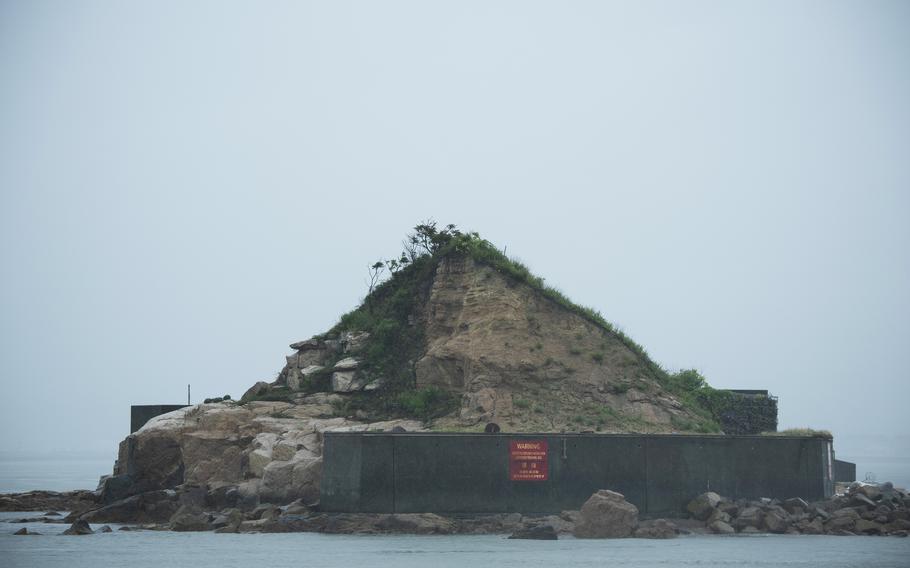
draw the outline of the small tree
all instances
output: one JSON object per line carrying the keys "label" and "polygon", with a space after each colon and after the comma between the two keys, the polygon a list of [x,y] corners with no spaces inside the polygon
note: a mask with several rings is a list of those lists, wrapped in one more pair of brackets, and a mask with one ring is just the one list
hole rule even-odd
{"label": "small tree", "polygon": [[367,298],[367,307],[371,309],[372,294],[376,287],[379,283],[383,272],[385,268],[385,264],[381,261],[377,261],[372,265],[368,267],[369,278],[369,282]]}

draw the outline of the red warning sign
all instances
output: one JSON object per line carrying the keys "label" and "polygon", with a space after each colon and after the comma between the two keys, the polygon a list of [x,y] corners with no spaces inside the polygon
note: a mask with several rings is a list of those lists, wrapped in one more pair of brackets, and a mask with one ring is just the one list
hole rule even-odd
{"label": "red warning sign", "polygon": [[512,440],[510,444],[510,481],[546,481],[548,477],[548,448],[546,440]]}

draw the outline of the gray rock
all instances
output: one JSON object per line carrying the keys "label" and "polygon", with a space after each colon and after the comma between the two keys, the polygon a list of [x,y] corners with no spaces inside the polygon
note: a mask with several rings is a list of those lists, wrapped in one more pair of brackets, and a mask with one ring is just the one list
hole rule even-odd
{"label": "gray rock", "polygon": [[785,515],[787,514],[782,511],[769,510],[765,514],[763,520],[764,525],[767,530],[772,533],[781,534],[786,533],[790,525],[789,519]]}
{"label": "gray rock", "polygon": [[863,493],[857,493],[852,495],[849,502],[851,506],[857,506],[870,508],[875,510],[877,504]]}
{"label": "gray rock", "polygon": [[28,535],[30,534],[27,528],[25,527],[24,527],[12,533],[15,535]]}
{"label": "gray rock", "polygon": [[634,533],[635,538],[664,539],[676,538],[678,533],[677,528],[675,524],[665,519],[657,519],[652,522],[644,526],[640,526]]}
{"label": "gray rock", "polygon": [[764,515],[763,511],[757,507],[747,507],[742,509],[739,514],[733,522],[733,527],[740,532],[745,532],[746,529],[751,527],[757,531],[762,526]]}
{"label": "gray rock", "polygon": [[833,535],[839,531],[852,531],[854,528],[857,521],[862,519],[857,519],[846,516],[842,516],[840,517],[833,517],[824,524],[826,532]]}
{"label": "gray rock", "polygon": [[880,534],[883,532],[882,528],[883,528],[882,524],[868,520],[860,519],[855,522],[854,529],[857,532],[865,534]]}
{"label": "gray rock", "polygon": [[223,511],[214,517],[211,523],[212,527],[216,529],[233,526],[236,529],[244,519],[243,514],[239,509],[231,508]]}
{"label": "gray rock", "polygon": [[245,392],[241,398],[241,402],[246,402],[253,398],[266,394],[270,389],[270,383],[263,381],[259,381],[252,386]]}
{"label": "gray rock", "polygon": [[793,514],[803,513],[808,511],[810,507],[803,499],[799,498],[792,498],[785,501],[784,500],[783,507],[788,513]]}
{"label": "gray rock", "polygon": [[293,343],[288,346],[293,349],[298,351],[317,350],[323,348],[320,341],[315,339],[307,339],[309,340],[300,341]]}
{"label": "gray rock", "polygon": [[98,529],[98,532],[103,533],[109,533],[113,532],[111,527],[108,525],[104,525]]}
{"label": "gray rock", "polygon": [[347,357],[337,362],[333,367],[333,371],[352,371],[357,369],[360,363],[358,359],[351,357]]}
{"label": "gray rock", "polygon": [[608,490],[599,490],[590,497],[581,508],[579,518],[575,526],[574,535],[578,538],[621,538],[630,537],[638,526],[638,508],[627,502],[622,494]]}
{"label": "gray rock", "polygon": [[735,529],[731,525],[726,522],[719,520],[715,520],[708,525],[708,527],[713,533],[718,534],[735,534]]}
{"label": "gray rock", "polygon": [[331,382],[333,392],[353,392],[361,390],[363,386],[360,382],[356,380],[356,371],[337,371],[333,372]]}
{"label": "gray rock", "polygon": [[190,506],[184,505],[170,518],[170,526],[171,530],[179,532],[196,532],[213,530],[208,515]]}
{"label": "gray rock", "polygon": [[84,535],[93,534],[94,532],[90,527],[89,523],[82,519],[77,519],[70,527],[63,532],[64,535]]}
{"label": "gray rock", "polygon": [[707,492],[700,495],[688,503],[687,508],[688,512],[695,518],[702,521],[707,520],[722,500],[721,496],[713,492]]}
{"label": "gray rock", "polygon": [[512,539],[546,540],[557,540],[558,536],[557,532],[553,526],[548,524],[541,524],[539,525],[533,525],[522,527],[507,538]]}
{"label": "gray rock", "polygon": [[732,523],[732,517],[728,514],[720,509],[716,509],[708,519],[706,522],[706,525],[710,525],[712,523],[716,521],[720,521],[728,524]]}

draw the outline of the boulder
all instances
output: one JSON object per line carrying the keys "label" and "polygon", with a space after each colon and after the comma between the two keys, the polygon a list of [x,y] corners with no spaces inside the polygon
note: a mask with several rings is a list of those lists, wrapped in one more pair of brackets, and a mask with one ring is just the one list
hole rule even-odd
{"label": "boulder", "polygon": [[241,397],[241,402],[246,402],[252,399],[266,394],[270,389],[270,383],[263,381],[259,381],[249,388]]}
{"label": "boulder", "polygon": [[779,534],[786,533],[790,525],[790,521],[783,510],[770,510],[765,513],[763,519],[764,526],[769,532]]}
{"label": "boulder", "polygon": [[857,493],[852,495],[849,502],[850,506],[857,507],[865,507],[871,509],[876,509],[877,503],[862,493]]}
{"label": "boulder", "polygon": [[635,538],[664,539],[676,538],[678,533],[677,528],[675,524],[665,519],[657,519],[638,528],[634,533]]}
{"label": "boulder", "polygon": [[817,518],[810,521],[804,520],[797,524],[797,528],[804,534],[811,535],[820,535],[825,533],[821,519]]}
{"label": "boulder", "polygon": [[103,533],[109,533],[113,532],[111,527],[108,525],[104,525],[98,529],[98,532]]}
{"label": "boulder", "polygon": [[715,520],[708,525],[708,527],[713,533],[718,534],[735,534],[735,529],[731,525],[726,522],[719,520]]}
{"label": "boulder", "polygon": [[750,527],[756,531],[762,526],[764,514],[762,510],[757,507],[751,506],[743,509],[739,512],[739,514],[733,522],[733,527],[740,532],[745,532],[745,529],[750,528]]}
{"label": "boulder", "polygon": [[170,527],[172,531],[181,532],[196,532],[212,530],[209,516],[201,511],[188,505],[183,505],[178,510],[169,520]]}
{"label": "boulder", "polygon": [[866,534],[882,534],[882,524],[873,521],[861,519],[856,521],[855,520],[854,528],[855,532]]}
{"label": "boulder", "polygon": [[64,535],[84,535],[93,534],[94,532],[90,527],[89,523],[81,519],[77,519],[70,527],[63,532]]}
{"label": "boulder", "polygon": [[546,540],[557,540],[558,536],[557,532],[553,526],[548,524],[542,524],[538,525],[534,525],[524,526],[513,533],[507,538],[512,539]]}
{"label": "boulder", "polygon": [[574,535],[578,538],[621,538],[630,537],[638,526],[638,508],[627,502],[622,494],[608,490],[599,490],[590,497],[581,508],[578,521],[575,526]]}
{"label": "boulder", "polygon": [[333,367],[333,371],[351,371],[356,370],[359,366],[359,360],[355,358],[351,357],[347,357],[337,362]]}
{"label": "boulder", "polygon": [[24,527],[12,533],[15,535],[26,535],[33,534],[35,533],[30,533],[26,527]]}
{"label": "boulder", "polygon": [[223,511],[212,519],[211,524],[216,530],[226,527],[234,527],[235,529],[244,521],[243,514],[239,509],[231,508]]}
{"label": "boulder", "polygon": [[714,492],[705,492],[688,503],[687,507],[687,511],[695,518],[702,521],[706,521],[711,515],[722,500],[721,496]]}
{"label": "boulder", "polygon": [[803,499],[799,498],[792,498],[784,501],[782,506],[788,513],[793,514],[805,513],[805,512],[809,511],[810,507]]}
{"label": "boulder", "polygon": [[710,525],[712,523],[716,521],[720,521],[728,524],[732,521],[732,517],[727,513],[719,509],[715,509],[711,516],[706,520],[706,525]]}

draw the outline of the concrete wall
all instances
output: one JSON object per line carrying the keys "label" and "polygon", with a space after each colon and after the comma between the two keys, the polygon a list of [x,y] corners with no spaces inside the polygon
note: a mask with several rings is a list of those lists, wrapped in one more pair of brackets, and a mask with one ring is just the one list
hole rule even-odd
{"label": "concrete wall", "polygon": [[131,405],[131,418],[130,433],[134,433],[139,429],[147,422],[154,417],[183,408],[188,405]]}
{"label": "concrete wall", "polygon": [[[833,489],[830,441],[805,437],[542,434],[325,433],[321,509],[340,512],[385,512],[487,513],[498,512],[547,513],[578,508],[594,491],[604,488],[620,491],[647,516],[681,514],[688,500],[708,489],[732,498],[797,497],[813,501],[831,495]],[[513,440],[546,440],[548,444],[548,481],[509,481],[509,442]]]}
{"label": "concrete wall", "polygon": [[834,481],[839,482],[851,482],[856,481],[856,465],[855,463],[834,459]]}

